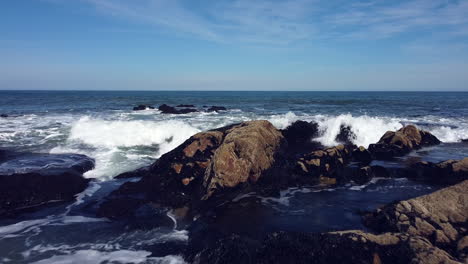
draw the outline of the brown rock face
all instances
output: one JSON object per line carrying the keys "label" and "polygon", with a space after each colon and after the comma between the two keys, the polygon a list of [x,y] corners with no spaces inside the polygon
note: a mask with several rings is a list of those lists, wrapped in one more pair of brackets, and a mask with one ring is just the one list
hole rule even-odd
{"label": "brown rock face", "polygon": [[428,132],[417,129],[414,125],[408,125],[395,132],[390,131],[386,132],[378,142],[369,146],[369,150],[376,158],[381,159],[389,159],[398,156],[402,156],[408,153],[412,150],[427,146],[439,144],[440,142],[437,138]]}
{"label": "brown rock face", "polygon": [[[323,178],[332,178],[336,179],[341,177],[342,172],[346,165],[352,158],[352,153],[355,146],[349,145],[338,145],[338,146],[330,148],[323,150],[314,151],[310,153],[305,155],[297,161],[296,166],[296,172],[300,175],[318,179]],[[326,181],[324,182],[330,183],[330,181]],[[336,183],[336,180],[331,182]]]}
{"label": "brown rock face", "polygon": [[421,236],[427,238],[435,245],[442,248],[454,250],[458,240],[462,239],[468,233],[468,180],[458,184],[438,191],[431,194],[385,206],[373,214],[365,217],[365,223],[375,230],[382,232],[400,232],[415,236]]}
{"label": "brown rock face", "polygon": [[261,177],[263,172],[271,167],[275,160],[275,154],[279,148],[283,138],[282,134],[267,121],[254,121],[243,123],[226,131],[226,135],[222,144],[215,152],[213,157],[205,173],[203,185],[206,189],[206,195],[202,198],[207,199],[215,191],[220,188],[231,188],[235,187],[241,183],[249,182],[254,183]]}
{"label": "brown rock face", "polygon": [[[275,161],[275,155],[279,150],[283,140],[282,134],[269,121],[252,121],[196,134],[172,151],[165,154],[145,171],[142,178],[139,182],[130,182],[123,185],[109,197],[108,201],[103,204],[100,211],[104,216],[111,217],[124,216],[132,211],[133,204],[140,205],[149,202],[171,207],[178,208],[208,199],[211,195],[219,190],[233,188],[243,184],[254,184]],[[143,197],[127,207],[121,209],[119,204],[112,202],[120,199],[135,200],[135,196]]]}

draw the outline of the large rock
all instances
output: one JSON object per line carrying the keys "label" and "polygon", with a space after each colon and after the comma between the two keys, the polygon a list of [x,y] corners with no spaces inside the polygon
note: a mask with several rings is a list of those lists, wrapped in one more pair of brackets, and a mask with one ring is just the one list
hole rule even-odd
{"label": "large rock", "polygon": [[468,229],[468,179],[458,184],[427,195],[404,201],[399,202],[385,206],[375,212],[365,216],[365,223],[374,230],[380,232],[400,232],[415,236],[421,236],[427,238],[435,245],[442,248],[454,251],[457,245],[457,242],[467,235]]}
{"label": "large rock", "polygon": [[94,167],[94,161],[86,156],[71,154],[20,154],[16,153],[8,156],[7,160],[0,163],[0,216],[11,216],[23,211],[30,210],[49,203],[69,201],[73,199],[75,195],[83,191],[88,186],[88,180],[81,175]]}
{"label": "large rock", "polygon": [[165,154],[145,171],[141,180],[137,182],[130,182],[123,185],[102,205],[99,211],[100,215],[113,218],[133,214],[134,210],[143,204],[150,203],[156,206],[179,208],[192,208],[206,200],[216,193],[221,195],[240,188],[253,185],[269,171],[275,161],[275,156],[280,150],[283,139],[282,133],[267,121],[252,121],[196,134],[172,151]]}
{"label": "large rock", "polygon": [[381,159],[391,159],[391,158],[404,155],[415,149],[418,149],[425,146],[429,146],[438,144],[441,142],[437,138],[428,132],[419,129],[412,125],[408,125],[395,132],[391,131],[386,132],[378,142],[369,146],[369,150],[376,158]]}

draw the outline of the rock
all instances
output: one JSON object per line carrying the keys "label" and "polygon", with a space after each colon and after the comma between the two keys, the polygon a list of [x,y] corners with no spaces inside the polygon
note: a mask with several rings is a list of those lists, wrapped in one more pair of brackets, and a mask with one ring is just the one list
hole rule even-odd
{"label": "rock", "polygon": [[468,143],[468,139],[462,139],[461,142],[466,143]]}
{"label": "rock", "polygon": [[317,123],[302,121],[297,121],[292,124],[282,131],[282,133],[288,144],[288,150],[289,156],[294,155],[299,155],[304,154],[311,151],[324,148],[321,144],[311,140],[319,136],[318,125]]}
{"label": "rock", "polygon": [[456,241],[468,233],[468,179],[456,185],[445,188],[430,194],[405,201],[395,203],[385,206],[373,213],[364,216],[365,224],[377,232],[400,232],[415,236],[421,236],[427,238],[436,246],[453,251],[456,246]]}
{"label": "rock", "polygon": [[206,110],[209,112],[212,112],[217,111],[215,112],[224,111],[228,110],[225,108],[227,107],[218,106],[212,106]]}
{"label": "rock", "polygon": [[0,164],[0,216],[13,216],[21,212],[35,209],[43,205],[50,203],[61,202],[73,200],[75,195],[83,191],[88,186],[88,180],[81,175],[94,167],[94,161],[84,155],[66,154],[16,154]]}
{"label": "rock", "polygon": [[359,146],[361,147],[355,149],[352,154],[353,160],[364,164],[369,164],[372,160],[372,155],[367,149],[362,146]]}
{"label": "rock", "polygon": [[468,158],[464,158],[463,160],[450,160],[438,163],[424,162],[424,161],[413,164],[407,169],[406,176],[409,178],[427,181],[429,182],[441,184],[454,184],[462,181],[468,179]]}
{"label": "rock", "polygon": [[335,140],[343,144],[352,145],[354,140],[356,139],[356,136],[353,131],[352,131],[350,126],[341,125],[339,134],[336,136]]}
{"label": "rock", "polygon": [[198,112],[198,110],[190,108],[178,109],[174,108],[174,107],[164,104],[158,107],[158,109],[164,114],[185,114],[194,112]]}
{"label": "rock", "polygon": [[[115,219],[132,213],[135,208],[149,202],[176,209],[187,206],[192,208],[204,203],[216,193],[222,196],[232,190],[236,190],[244,186],[255,185],[258,180],[266,174],[275,161],[275,154],[279,152],[283,139],[282,133],[267,121],[251,121],[201,133],[194,135],[177,148],[165,154],[150,167],[140,181],[125,183],[102,204],[98,214]],[[133,201],[122,205],[118,202],[126,199]]]}
{"label": "rock", "polygon": [[2,118],[6,118],[9,116],[6,114],[0,114],[0,117]]}
{"label": "rock", "polygon": [[187,108],[188,107],[192,108],[196,106],[195,105],[187,104],[180,104],[175,107],[182,107]]}
{"label": "rock", "polygon": [[314,233],[302,233],[280,232],[271,233],[260,243],[256,243],[244,237],[233,235],[221,239],[212,246],[204,249],[195,255],[188,256],[187,260],[196,263],[311,263],[372,263],[376,264],[385,263],[418,263],[425,264],[448,263],[452,264],[459,263],[445,251],[433,246],[427,239],[420,237],[413,237],[403,234],[396,234],[390,233],[375,235],[356,230],[318,234]]}
{"label": "rock", "polygon": [[340,180],[343,176],[345,167],[348,164],[352,157],[352,152],[355,146],[349,145],[338,145],[338,146],[321,150],[314,151],[301,157],[296,163],[296,167],[295,172],[298,174],[311,179],[319,179],[322,177],[326,182],[331,183],[325,178],[332,178]]}
{"label": "rock", "polygon": [[147,105],[140,105],[133,108],[134,111],[138,111],[150,109],[154,109],[154,107]]}
{"label": "rock", "polygon": [[378,159],[391,159],[391,158],[404,155],[415,149],[418,149],[425,146],[429,146],[439,144],[440,142],[436,137],[429,133],[429,132],[417,129],[414,125],[408,125],[395,132],[390,131],[386,132],[378,142],[369,146],[369,151]]}

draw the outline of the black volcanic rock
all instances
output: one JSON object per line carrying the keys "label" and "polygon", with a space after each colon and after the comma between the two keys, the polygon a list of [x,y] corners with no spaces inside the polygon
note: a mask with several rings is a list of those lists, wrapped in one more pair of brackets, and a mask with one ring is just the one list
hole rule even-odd
{"label": "black volcanic rock", "polygon": [[212,106],[206,110],[209,112],[213,112],[215,111],[217,112],[222,111],[226,111],[227,109],[226,107],[220,106]]}
{"label": "black volcanic rock", "polygon": [[73,199],[76,194],[82,192],[87,186],[89,180],[84,178],[82,174],[94,167],[94,161],[84,155],[68,154],[16,154],[10,156],[0,164],[0,216],[9,216],[14,215],[24,210],[29,210],[48,203],[69,201]]}
{"label": "black volcanic rock", "polygon": [[134,111],[138,111],[150,109],[154,109],[154,107],[153,106],[145,105],[140,105],[133,108]]}

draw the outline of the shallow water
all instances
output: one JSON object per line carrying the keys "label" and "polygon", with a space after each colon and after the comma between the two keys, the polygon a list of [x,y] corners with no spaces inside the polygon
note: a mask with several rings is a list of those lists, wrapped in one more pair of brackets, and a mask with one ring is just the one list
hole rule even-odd
{"label": "shallow water", "polygon": [[[123,182],[111,180],[113,176],[151,163],[160,156],[174,148],[195,133],[243,121],[261,119],[268,119],[278,128],[284,128],[296,120],[317,121],[322,134],[316,140],[328,146],[336,145],[335,139],[341,125],[349,125],[356,135],[355,144],[366,146],[377,141],[388,130],[394,130],[411,123],[430,131],[443,141],[442,145],[415,151],[408,156],[434,162],[450,159],[458,159],[468,156],[468,145],[460,140],[468,137],[468,93],[375,93],[361,92],[349,93],[327,92],[16,92],[0,91],[0,113],[9,114],[9,118],[0,118],[0,147],[22,152],[67,153],[84,154],[96,160],[96,168],[86,173],[86,177],[94,179],[89,188],[79,196],[75,203],[55,206],[17,219],[0,221],[0,262],[21,263],[96,263],[96,261],[118,263],[183,263],[181,257],[168,244],[183,248],[188,238],[187,231],[174,229],[175,222],[164,212],[160,212],[165,219],[161,227],[153,226],[140,229],[128,223],[118,223],[95,218],[94,211],[100,199]],[[321,231],[363,228],[358,213],[363,210],[371,210],[395,200],[406,199],[434,191],[437,187],[402,179],[378,179],[364,186],[351,184],[329,189],[316,186],[285,190],[280,197],[260,197],[255,194],[247,194],[234,200],[232,208],[220,215],[217,225],[238,232],[264,232],[280,230],[301,231]],[[205,106],[218,105],[227,107],[229,111],[208,113],[204,112],[181,115],[162,115],[158,110],[131,111],[138,104],[158,105],[163,104],[194,104],[201,109]],[[242,205],[248,202],[259,205],[249,209]]]}

